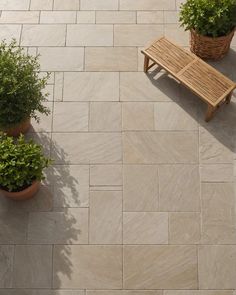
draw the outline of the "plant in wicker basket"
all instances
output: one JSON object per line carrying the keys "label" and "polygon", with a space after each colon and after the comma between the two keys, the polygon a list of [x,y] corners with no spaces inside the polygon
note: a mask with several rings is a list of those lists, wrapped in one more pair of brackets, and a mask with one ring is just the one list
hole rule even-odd
{"label": "plant in wicker basket", "polygon": [[4,40],[0,44],[0,129],[10,135],[16,136],[27,131],[30,125],[30,118],[34,118],[37,122],[39,120],[38,113],[49,115],[49,109],[44,106],[43,103],[48,96],[42,92],[45,87],[49,77],[49,73],[42,77],[39,76],[40,72],[40,66],[38,62],[38,56],[34,57],[25,53],[23,48],[17,46],[16,41],[13,40],[9,45]]}
{"label": "plant in wicker basket", "polygon": [[191,51],[200,57],[206,59],[211,59],[216,60],[220,59],[226,55],[230,47],[230,44],[234,34],[236,23],[236,0],[188,0],[181,5],[180,18],[181,26],[185,27],[185,30],[190,30],[191,34]]}

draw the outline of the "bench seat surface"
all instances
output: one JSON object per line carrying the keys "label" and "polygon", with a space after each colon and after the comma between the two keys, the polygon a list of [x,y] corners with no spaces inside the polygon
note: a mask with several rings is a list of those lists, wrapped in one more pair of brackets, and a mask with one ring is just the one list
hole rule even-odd
{"label": "bench seat surface", "polygon": [[226,96],[232,92],[235,87],[235,83],[219,72],[196,56],[190,52],[174,44],[165,38],[163,37],[155,42],[143,52],[145,54],[156,63],[162,67],[195,93],[212,106],[217,106],[220,102],[224,100]]}

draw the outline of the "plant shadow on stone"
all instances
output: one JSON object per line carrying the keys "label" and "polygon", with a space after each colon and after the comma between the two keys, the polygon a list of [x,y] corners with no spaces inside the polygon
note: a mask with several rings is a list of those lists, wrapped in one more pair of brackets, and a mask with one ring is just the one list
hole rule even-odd
{"label": "plant shadow on stone", "polygon": [[[54,165],[45,172],[46,178],[43,182],[39,193],[31,200],[20,202],[9,200],[1,196],[0,201],[0,244],[10,244],[33,245],[54,245],[53,249],[57,249],[57,243],[60,250],[60,264],[51,265],[52,269],[50,271],[46,269],[44,270],[50,277],[53,269],[53,281],[56,287],[54,288],[60,288],[61,283],[58,274],[61,274],[70,278],[72,271],[72,264],[70,260],[71,251],[67,245],[81,243],[81,235],[86,237],[87,233],[87,227],[81,229],[81,210],[88,210],[85,208],[77,208],[81,205],[79,191],[80,181],[70,174],[70,165]],[[45,133],[33,133],[27,134],[27,138],[32,138],[43,146],[46,155],[53,153],[54,161],[65,161],[66,155],[64,151],[56,143],[51,140],[51,134]],[[36,288],[30,285],[26,282],[21,288]],[[74,208],[69,208],[72,201]],[[45,286],[37,286],[37,288],[45,288]],[[57,200],[58,196],[60,199],[59,203]],[[51,285],[46,288],[50,289]],[[69,201],[67,199],[69,194]]]}

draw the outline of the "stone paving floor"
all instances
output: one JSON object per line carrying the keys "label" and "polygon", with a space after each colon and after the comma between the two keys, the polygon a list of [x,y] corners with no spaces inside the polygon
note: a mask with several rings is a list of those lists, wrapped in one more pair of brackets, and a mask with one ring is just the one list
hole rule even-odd
{"label": "stone paving floor", "polygon": [[[33,55],[39,53],[42,71],[51,71],[52,75],[47,89],[50,93],[48,105],[53,113],[47,118],[43,116],[39,127],[34,123],[29,135],[42,143],[46,151],[55,160],[54,165],[47,173],[47,179],[35,199],[24,203],[14,203],[0,197],[0,295],[235,295],[236,283],[236,205],[234,192],[236,175],[236,94],[231,105],[222,107],[211,122],[207,124],[203,120],[206,106],[164,73],[155,71],[145,75],[142,71],[143,60],[140,49],[154,39],[164,35],[184,46],[188,46],[188,34],[178,27],[178,15],[180,0],[0,0],[0,38],[9,40],[13,37]],[[230,53],[224,60],[213,65],[236,81],[236,37]]]}

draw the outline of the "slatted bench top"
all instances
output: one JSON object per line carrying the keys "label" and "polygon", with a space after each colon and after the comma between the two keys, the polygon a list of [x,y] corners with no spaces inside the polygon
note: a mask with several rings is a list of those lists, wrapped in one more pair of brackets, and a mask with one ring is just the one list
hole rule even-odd
{"label": "slatted bench top", "polygon": [[141,52],[148,58],[146,61],[150,59],[154,62],[151,66],[146,68],[151,68],[155,63],[159,65],[172,75],[211,106],[215,107],[225,100],[227,96],[231,94],[236,87],[236,83],[235,83],[192,53],[176,45],[171,42],[164,37],[154,42],[151,46]]}

